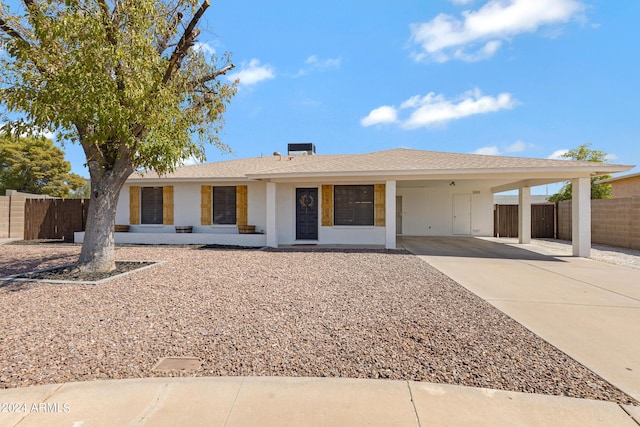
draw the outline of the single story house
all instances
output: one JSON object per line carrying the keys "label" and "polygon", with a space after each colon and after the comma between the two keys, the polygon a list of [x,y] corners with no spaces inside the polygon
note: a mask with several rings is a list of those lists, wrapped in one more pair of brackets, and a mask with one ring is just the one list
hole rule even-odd
{"label": "single story house", "polygon": [[[277,247],[283,245],[309,244],[378,246],[392,249],[396,247],[396,236],[493,236],[493,194],[499,192],[519,189],[520,219],[520,242],[530,242],[530,187],[568,180],[574,181],[574,255],[588,256],[590,248],[590,176],[630,170],[631,166],[561,160],[522,158],[427,151],[400,148],[361,154],[316,155],[314,144],[289,144],[288,154],[234,160],[181,167],[163,177],[153,173],[132,175],[123,187],[117,209],[116,224],[130,225],[129,233],[115,233],[115,243],[195,243]],[[238,233],[247,225],[255,225],[255,234]],[[176,227],[191,226],[193,233],[176,233]],[[75,241],[82,241],[83,233],[77,233]]]}
{"label": "single story house", "polygon": [[605,179],[596,182],[599,183],[607,183],[611,184],[612,190],[612,198],[629,198],[635,196],[640,196],[640,173],[636,173]]}

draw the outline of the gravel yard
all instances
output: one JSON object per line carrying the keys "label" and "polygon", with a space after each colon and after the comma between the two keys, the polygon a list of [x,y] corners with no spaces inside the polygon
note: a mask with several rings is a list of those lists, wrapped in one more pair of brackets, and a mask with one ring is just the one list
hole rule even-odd
{"label": "gravel yard", "polygon": [[[634,400],[415,256],[404,252],[307,250],[255,251],[144,247],[122,247],[117,250],[118,260],[161,260],[167,262],[96,286],[9,282],[0,284],[0,303],[4,311],[0,317],[0,388],[96,379],[145,377],[161,375],[213,376],[230,375],[320,376],[403,379],[597,399],[630,404]],[[75,261],[80,246],[57,245],[0,246],[0,277]],[[203,361],[201,369],[185,372],[155,373],[151,368],[164,356],[195,356]]]}
{"label": "gravel yard", "polygon": [[[590,258],[596,260],[612,264],[623,265],[628,267],[640,269],[640,251],[632,249],[611,247],[603,245],[593,244],[592,246]],[[531,244],[552,249],[559,254],[571,255],[572,251],[572,246],[570,241],[566,241],[550,239],[533,239]]]}

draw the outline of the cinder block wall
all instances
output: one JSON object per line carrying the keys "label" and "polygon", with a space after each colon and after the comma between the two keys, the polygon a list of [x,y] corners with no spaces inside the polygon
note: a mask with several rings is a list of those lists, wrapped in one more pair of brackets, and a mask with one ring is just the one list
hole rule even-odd
{"label": "cinder block wall", "polygon": [[[592,243],[640,250],[640,195],[628,198],[595,200],[591,200],[591,221]],[[571,201],[558,202],[558,238],[564,240],[571,240]]]}
{"label": "cinder block wall", "polygon": [[22,195],[12,195],[10,201],[10,220],[9,237],[13,238],[17,238],[24,239],[25,215],[25,206],[26,196]]}
{"label": "cinder block wall", "polygon": [[631,198],[630,217],[630,247],[634,249],[640,250],[640,196],[634,196]]}
{"label": "cinder block wall", "polygon": [[10,222],[9,211],[10,202],[9,200],[9,196],[0,196],[0,238],[9,238],[9,226]]}
{"label": "cinder block wall", "polygon": [[562,240],[572,240],[572,205],[570,200],[564,201],[558,203],[557,213],[558,217],[557,232],[558,238]]}
{"label": "cinder block wall", "polygon": [[631,245],[630,230],[631,198],[623,198],[621,199],[604,199],[591,201],[591,221],[592,243],[627,248]]}
{"label": "cinder block wall", "polygon": [[35,195],[31,195],[23,193],[19,193],[14,190],[7,190],[7,196],[0,196],[0,238],[16,238],[23,239],[25,226],[25,202],[28,197],[42,198],[47,196]]}

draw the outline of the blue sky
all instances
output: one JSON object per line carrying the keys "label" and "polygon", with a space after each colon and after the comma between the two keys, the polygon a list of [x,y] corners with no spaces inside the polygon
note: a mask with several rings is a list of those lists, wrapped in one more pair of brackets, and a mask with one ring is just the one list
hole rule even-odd
{"label": "blue sky", "polygon": [[[640,121],[638,117],[640,28],[637,24],[640,8],[638,0],[497,0],[307,1],[279,0],[270,2],[217,0],[206,13],[200,42],[204,51],[232,52],[236,76],[240,79],[239,90],[228,109],[221,139],[231,147],[235,155],[222,155],[212,146],[207,151],[208,162],[284,152],[289,142],[315,142],[319,154],[358,153],[402,147],[440,151],[547,158],[584,143],[608,152],[613,163],[640,164]],[[82,166],[84,159],[79,147],[66,146],[68,157],[77,173],[87,175]]]}

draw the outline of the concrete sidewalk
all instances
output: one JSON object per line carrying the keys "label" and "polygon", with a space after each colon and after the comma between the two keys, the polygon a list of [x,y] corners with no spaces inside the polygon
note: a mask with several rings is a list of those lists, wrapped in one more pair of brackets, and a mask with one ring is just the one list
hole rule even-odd
{"label": "concrete sidewalk", "polygon": [[108,426],[345,426],[504,426],[638,426],[627,412],[638,408],[620,406],[607,402],[405,381],[340,379],[336,378],[221,377],[217,378],[161,378],[97,381],[0,390],[0,402],[8,404],[23,404],[24,411],[0,413],[0,426],[66,426],[73,427]]}
{"label": "concrete sidewalk", "polygon": [[402,246],[421,257],[436,268],[508,315],[547,341],[636,399],[640,401],[640,270],[582,258],[559,256],[551,249],[534,243],[525,245],[502,243],[505,239],[473,238],[404,237],[399,240]]}

